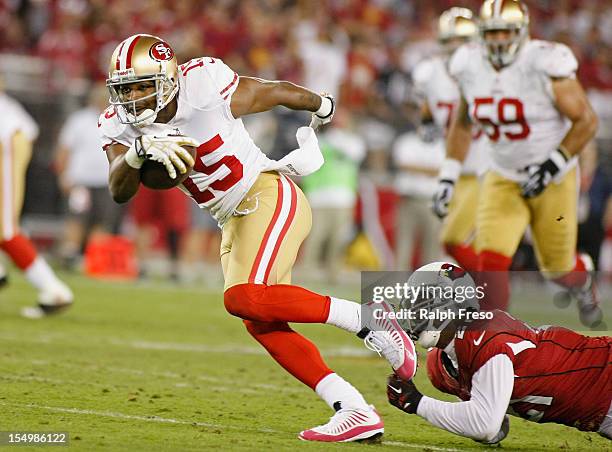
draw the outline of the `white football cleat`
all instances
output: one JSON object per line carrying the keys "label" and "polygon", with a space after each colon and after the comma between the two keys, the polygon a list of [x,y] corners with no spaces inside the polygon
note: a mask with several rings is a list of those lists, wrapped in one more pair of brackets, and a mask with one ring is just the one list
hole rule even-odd
{"label": "white football cleat", "polygon": [[38,305],[33,307],[26,307],[21,310],[22,316],[33,319],[37,319],[64,311],[66,309],[72,305],[74,296],[70,288],[61,281],[57,280],[39,292],[38,301]]}
{"label": "white football cleat", "polygon": [[346,442],[366,440],[381,436],[384,432],[384,423],[372,405],[367,409],[341,409],[332,416],[327,424],[315,427],[311,429],[300,432],[299,439],[307,441],[338,442]]}
{"label": "white football cleat", "polygon": [[364,305],[372,311],[368,318],[362,318],[365,326],[357,335],[364,340],[366,347],[374,351],[388,360],[395,373],[400,377],[408,381],[413,378],[417,369],[417,355],[413,341],[401,327],[395,319],[387,318],[390,316],[378,315],[374,316],[374,310],[382,310],[382,313],[394,313],[393,309],[387,302],[377,303],[371,302]]}
{"label": "white football cleat", "polygon": [[594,264],[591,257],[585,253],[578,255],[583,262],[588,273],[586,284],[583,287],[570,289],[570,293],[576,298],[578,306],[580,319],[582,324],[589,327],[596,327],[602,322],[603,315],[598,298],[595,279]]}

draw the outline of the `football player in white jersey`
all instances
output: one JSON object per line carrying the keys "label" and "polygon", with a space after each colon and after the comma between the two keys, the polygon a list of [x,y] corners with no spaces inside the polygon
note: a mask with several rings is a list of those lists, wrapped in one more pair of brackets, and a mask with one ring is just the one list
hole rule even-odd
{"label": "football player in white jersey", "polygon": [[[397,373],[410,377],[416,372],[416,357],[413,343],[395,321],[373,319],[368,313],[370,308],[351,301],[316,294],[291,284],[291,270],[300,245],[310,230],[311,214],[305,195],[284,173],[305,174],[317,169],[322,162],[314,130],[309,127],[299,128],[297,137],[300,148],[278,162],[268,159],[251,139],[240,118],[245,115],[269,110],[280,105],[293,109],[313,112],[311,125],[315,128],[330,121],[334,112],[334,100],[329,96],[321,96],[287,81],[268,81],[238,75],[219,59],[208,57],[196,58],[178,67],[172,48],[161,38],[142,34],[129,37],[116,48],[112,56],[107,84],[111,94],[111,106],[100,117],[100,130],[110,165],[109,185],[112,197],[122,203],[133,197],[140,185],[140,169],[147,158],[163,163],[172,177],[194,167],[180,188],[203,208],[208,208],[222,227],[221,259],[225,281],[224,303],[228,312],[243,319],[248,331],[282,367],[311,388],[336,412],[327,424],[300,432],[300,439],[331,442],[359,440],[379,436],[384,430],[382,419],[355,388],[327,367],[314,344],[290,328],[288,322],[331,324],[359,335],[371,347],[387,358]],[[181,145],[198,145],[195,166],[191,156]]]}
{"label": "football player in white jersey", "polygon": [[[413,79],[417,90],[424,99],[421,109],[422,128],[434,127],[447,133],[450,122],[459,102],[460,94],[456,84],[448,72],[448,65],[450,57],[459,46],[475,38],[477,34],[477,27],[471,11],[467,8],[453,7],[441,14],[438,27],[438,39],[445,54],[424,60],[417,65],[413,72]],[[479,187],[478,178],[486,169],[482,132],[477,129],[456,185],[451,203],[444,211],[434,211],[441,218],[445,218],[441,234],[441,241],[447,253],[455,259],[464,269],[476,271],[477,257],[471,242],[474,236]]]}
{"label": "football player in white jersey", "polygon": [[506,309],[509,297],[508,271],[514,253],[527,226],[531,227],[539,268],[545,276],[570,291],[577,299],[582,323],[592,326],[600,322],[602,315],[596,298],[590,256],[576,254],[577,224],[577,180],[576,157],[593,137],[597,127],[597,119],[576,76],[577,62],[570,49],[563,44],[528,39],[529,15],[521,0],[486,0],[481,8],[479,25],[481,42],[464,45],[455,52],[450,63],[450,74],[456,79],[463,96],[447,137],[447,157],[440,171],[438,193],[433,201],[442,212],[450,200],[471,140],[473,123],[479,124],[489,138],[490,168],[483,181],[477,215],[476,250],[478,254],[478,269],[488,282],[488,295],[483,307]]}
{"label": "football player in white jersey", "polygon": [[26,171],[31,157],[33,143],[39,134],[38,126],[34,120],[17,101],[0,90],[0,111],[4,112],[0,127],[0,248],[24,274],[27,279],[39,292],[37,306],[23,308],[22,314],[29,318],[39,318],[62,311],[73,303],[73,293],[63,282],[59,280],[42,256],[38,254],[33,242],[20,229],[20,217],[25,193]]}

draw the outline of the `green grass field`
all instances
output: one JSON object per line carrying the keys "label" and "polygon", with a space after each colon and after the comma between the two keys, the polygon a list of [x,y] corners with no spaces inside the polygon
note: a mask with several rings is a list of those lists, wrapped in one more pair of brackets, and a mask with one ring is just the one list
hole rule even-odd
{"label": "green grass field", "polygon": [[[61,316],[35,321],[19,317],[20,307],[31,304],[36,294],[16,272],[12,272],[11,285],[0,293],[0,431],[67,431],[70,435],[70,447],[88,451],[231,450],[347,450],[424,450],[429,451],[482,450],[486,447],[437,429],[415,416],[407,416],[386,403],[385,378],[390,369],[384,360],[367,352],[358,339],[329,325],[296,326],[320,347],[330,366],[360,389],[385,419],[386,431],[381,444],[320,444],[298,441],[297,434],[300,430],[324,423],[332,413],[314,393],[284,372],[245,331],[241,322],[224,311],[221,290],[209,291],[196,288],[182,288],[163,283],[112,283],[93,281],[77,276],[66,276],[77,297],[76,306]],[[598,436],[555,425],[537,425],[512,417],[510,435],[503,443],[504,450],[610,450],[610,442]],[[417,384],[427,395],[440,395],[429,384],[423,367],[417,375]],[[338,296],[354,296],[359,291],[343,289]],[[543,323],[554,323],[548,314],[540,313]],[[533,314],[533,303],[525,306]],[[17,450],[35,450],[21,446]]]}

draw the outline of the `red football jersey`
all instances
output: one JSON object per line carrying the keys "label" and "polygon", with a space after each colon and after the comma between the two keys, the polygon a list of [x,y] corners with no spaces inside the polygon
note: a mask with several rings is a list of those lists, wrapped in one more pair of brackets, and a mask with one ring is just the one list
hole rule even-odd
{"label": "red football jersey", "polygon": [[534,328],[502,311],[493,311],[493,319],[476,321],[457,333],[454,344],[459,366],[459,387],[470,389],[472,377],[489,359],[498,354],[506,354],[513,363],[515,376],[512,396],[508,412],[535,422],[553,422],[570,426],[585,431],[596,431],[609,410],[612,396],[612,337],[588,337],[562,327]]}

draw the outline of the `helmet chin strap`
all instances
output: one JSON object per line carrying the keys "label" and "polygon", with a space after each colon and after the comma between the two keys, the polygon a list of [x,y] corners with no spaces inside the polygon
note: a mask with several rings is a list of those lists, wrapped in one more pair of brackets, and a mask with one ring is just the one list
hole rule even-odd
{"label": "helmet chin strap", "polygon": [[140,128],[149,126],[154,123],[158,113],[153,110],[149,109],[145,109],[143,112],[136,116],[130,113],[126,114],[131,123],[135,126]]}

